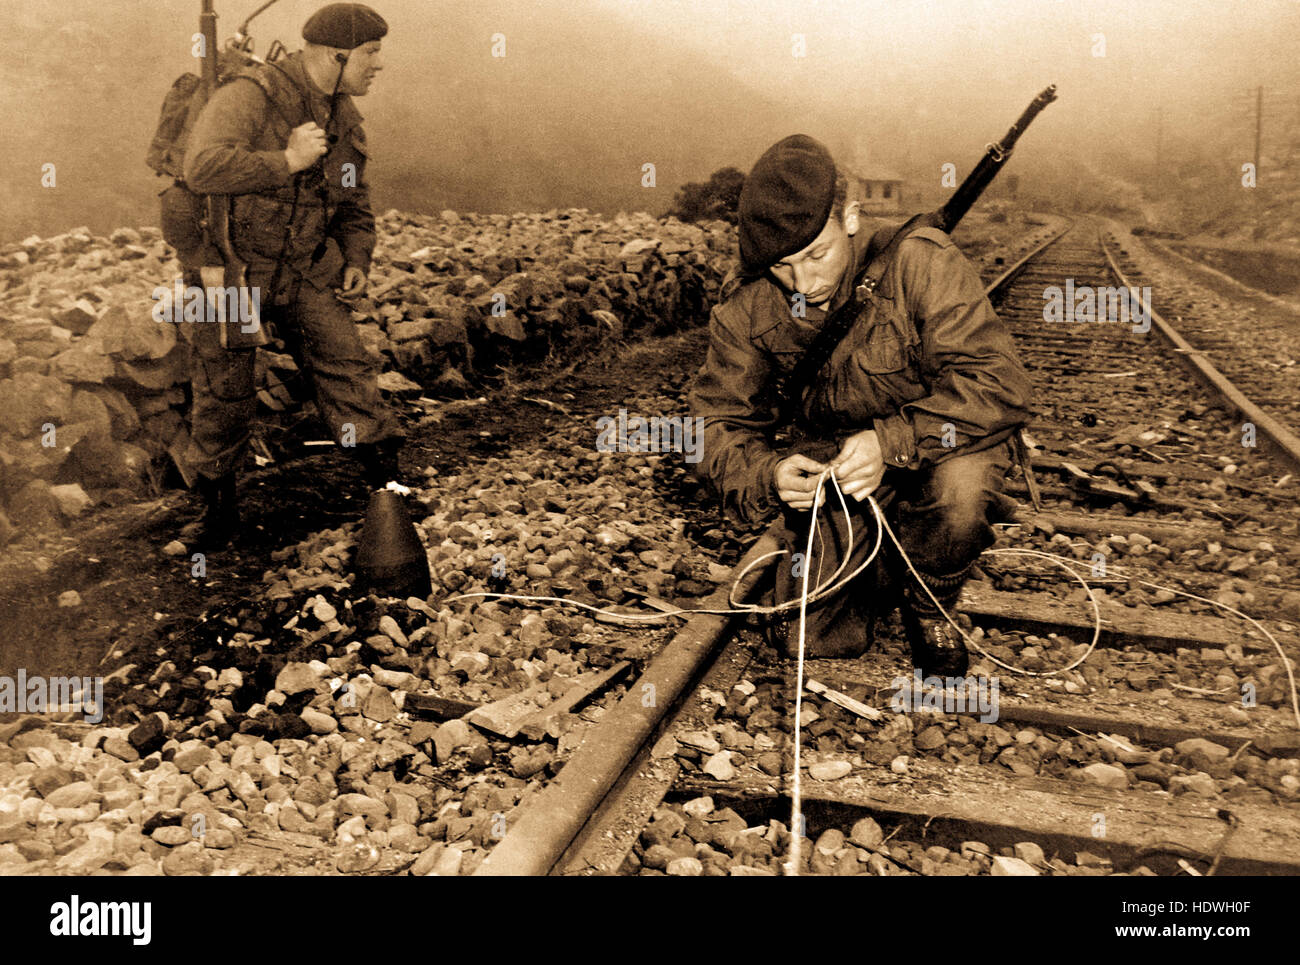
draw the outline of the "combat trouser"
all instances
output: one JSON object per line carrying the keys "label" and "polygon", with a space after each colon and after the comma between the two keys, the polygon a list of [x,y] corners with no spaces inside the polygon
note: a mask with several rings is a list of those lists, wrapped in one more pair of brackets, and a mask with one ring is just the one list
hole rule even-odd
{"label": "combat trouser", "polygon": [[[377,383],[381,363],[366,352],[348,309],[329,288],[319,289],[307,281],[295,280],[282,304],[261,306],[263,319],[274,324],[310,388],[322,418],[334,440],[342,446],[361,446],[403,436],[393,411],[382,398]],[[255,349],[227,350],[220,345],[219,325],[204,323],[182,323],[182,330],[190,345],[193,395],[190,441],[183,458],[189,471],[214,479],[238,469],[247,446],[256,409]]]}

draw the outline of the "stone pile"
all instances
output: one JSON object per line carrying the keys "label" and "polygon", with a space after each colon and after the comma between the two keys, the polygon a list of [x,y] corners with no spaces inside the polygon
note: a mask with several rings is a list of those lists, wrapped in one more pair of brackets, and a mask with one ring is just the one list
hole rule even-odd
{"label": "stone pile", "polygon": [[[681,471],[677,455],[595,452],[596,428],[577,418],[556,429],[524,458],[492,458],[454,475],[429,474],[417,493],[437,510],[416,520],[431,562],[435,591],[429,599],[378,599],[354,590],[351,566],[360,524],[323,531],[273,554],[254,602],[199,625],[183,620],[164,646],[134,651],[103,685],[108,719],[98,726],[27,720],[0,729],[0,873],[210,874],[271,872],[470,874],[509,828],[522,801],[558,771],[612,702],[625,693],[639,665],[677,628],[676,621],[640,630],[604,622],[576,608],[449,600],[452,594],[495,589],[616,604],[631,602],[634,590],[692,605],[727,578],[727,569],[700,556],[658,491],[656,477]],[[508,737],[479,712],[524,693],[536,724]],[[634,669],[587,694],[591,679],[627,661]],[[670,399],[628,399],[647,411],[665,411]]]}
{"label": "stone pile", "polygon": [[[537,214],[418,216],[389,211],[378,220],[379,238],[367,296],[352,303],[363,342],[385,361],[381,386],[390,391],[462,393],[500,364],[523,363],[552,354],[576,356],[599,342],[701,324],[734,257],[734,230],[720,222],[697,226],[637,213],[608,219],[578,209]],[[80,228],[49,238],[32,237],[0,248],[0,545],[12,538],[16,527],[37,531],[61,525],[115,490],[136,493],[165,474],[169,452],[179,452],[187,443],[188,345],[174,324],[155,322],[157,288],[173,289],[180,267],[156,228],[119,229],[104,239]],[[270,349],[259,354],[258,389],[268,419],[294,402],[296,365],[288,354]]]}
{"label": "stone pile", "polygon": [[376,351],[388,352],[402,371],[430,376],[452,389],[477,367],[559,351],[575,353],[588,344],[642,330],[671,331],[703,322],[733,255],[735,233],[720,221],[701,227],[635,213],[604,220],[574,209],[535,214],[469,216],[446,210],[438,217],[403,215],[391,210],[380,221],[381,236],[367,299],[356,306],[370,319],[362,325],[363,336]]}
{"label": "stone pile", "polygon": [[[1083,851],[1076,852],[1072,864],[1055,855],[1049,859],[1037,843],[1025,841],[994,852],[989,844],[974,840],[961,842],[954,848],[887,837],[875,819],[865,816],[845,828],[830,827],[813,836],[805,836],[800,849],[799,874],[835,876],[977,876],[1102,876],[1116,873],[1109,859]],[[789,827],[775,819],[751,825],[730,807],[718,807],[711,796],[701,796],[682,803],[665,804],[656,811],[621,868],[622,874],[683,876],[773,876],[787,874],[791,848]],[[1141,865],[1127,874],[1149,876],[1155,873]]]}

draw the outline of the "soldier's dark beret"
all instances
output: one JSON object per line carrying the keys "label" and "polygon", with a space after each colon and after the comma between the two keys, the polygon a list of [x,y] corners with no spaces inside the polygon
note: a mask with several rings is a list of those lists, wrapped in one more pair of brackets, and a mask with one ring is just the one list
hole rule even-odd
{"label": "soldier's dark beret", "polygon": [[334,3],[323,7],[310,17],[303,27],[302,37],[310,43],[336,48],[350,50],[383,37],[388,33],[388,26],[384,19],[370,7],[356,3]]}
{"label": "soldier's dark beret", "polygon": [[824,228],[833,206],[836,169],[829,151],[818,141],[806,135],[797,134],[786,137],[769,148],[759,159],[745,180],[740,194],[738,215],[741,267],[746,274],[760,274],[780,260],[808,246]]}

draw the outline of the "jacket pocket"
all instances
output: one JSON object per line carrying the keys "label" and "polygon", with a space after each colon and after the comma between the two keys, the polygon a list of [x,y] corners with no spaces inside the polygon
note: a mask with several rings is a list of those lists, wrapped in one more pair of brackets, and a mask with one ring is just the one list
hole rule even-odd
{"label": "jacket pocket", "polygon": [[[237,248],[241,252],[272,261],[278,259],[285,244],[289,216],[293,206],[290,201],[255,195],[237,195],[232,228]],[[285,255],[287,261],[294,261],[301,257],[303,247],[309,251],[323,236],[322,208],[319,201],[304,188],[300,193],[292,231]]]}
{"label": "jacket pocket", "polygon": [[360,155],[363,162],[368,159],[370,153],[363,133],[361,133],[359,128],[355,128],[348,134],[348,139],[356,153]]}
{"label": "jacket pocket", "polygon": [[268,198],[256,195],[235,196],[232,221],[232,236],[238,250],[246,257],[250,255],[271,259],[276,257],[283,242],[285,222],[288,214],[288,206]]}
{"label": "jacket pocket", "polygon": [[358,127],[344,135],[338,148],[331,158],[327,180],[330,195],[334,203],[352,199],[365,182],[365,171],[369,152],[364,135]]}
{"label": "jacket pocket", "polygon": [[867,340],[866,344],[854,351],[854,361],[863,372],[873,375],[879,375],[900,372],[907,366],[908,352],[899,334],[891,324],[877,325]]}

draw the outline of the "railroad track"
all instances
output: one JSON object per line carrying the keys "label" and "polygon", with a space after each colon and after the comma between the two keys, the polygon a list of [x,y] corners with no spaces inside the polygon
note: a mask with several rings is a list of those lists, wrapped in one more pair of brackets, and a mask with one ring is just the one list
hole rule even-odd
{"label": "railroad track", "polygon": [[[801,803],[808,837],[801,870],[837,874],[1109,873],[1300,874],[1300,739],[1292,684],[1278,647],[1294,662],[1300,649],[1300,547],[1293,476],[1300,467],[1300,441],[1217,370],[1204,353],[1155,316],[1149,333],[1121,321],[1045,323],[1043,311],[1049,288],[1141,286],[1141,275],[1098,222],[1082,221],[1033,251],[988,286],[1037,387],[1033,462],[1043,509],[1033,512],[1026,480],[1008,480],[1022,507],[997,543],[1071,558],[1094,590],[1102,623],[1090,653],[1094,622],[1083,587],[1051,565],[1021,557],[987,556],[959,606],[959,618],[989,656],[974,655],[971,675],[999,683],[995,721],[989,713],[893,712],[890,708],[911,668],[896,616],[879,649],[856,661],[808,660],[804,676],[852,700],[803,695]],[[692,617],[521,816],[479,869],[478,874],[780,873],[789,843],[795,669],[762,644],[753,627],[734,617]],[[744,600],[763,577],[759,568],[737,590]],[[1223,607],[1251,614],[1277,643]],[[772,549],[764,536],[738,567]],[[1002,674],[989,657],[1032,674]],[[856,701],[882,714],[845,709]],[[723,592],[705,606],[726,606]]]}

